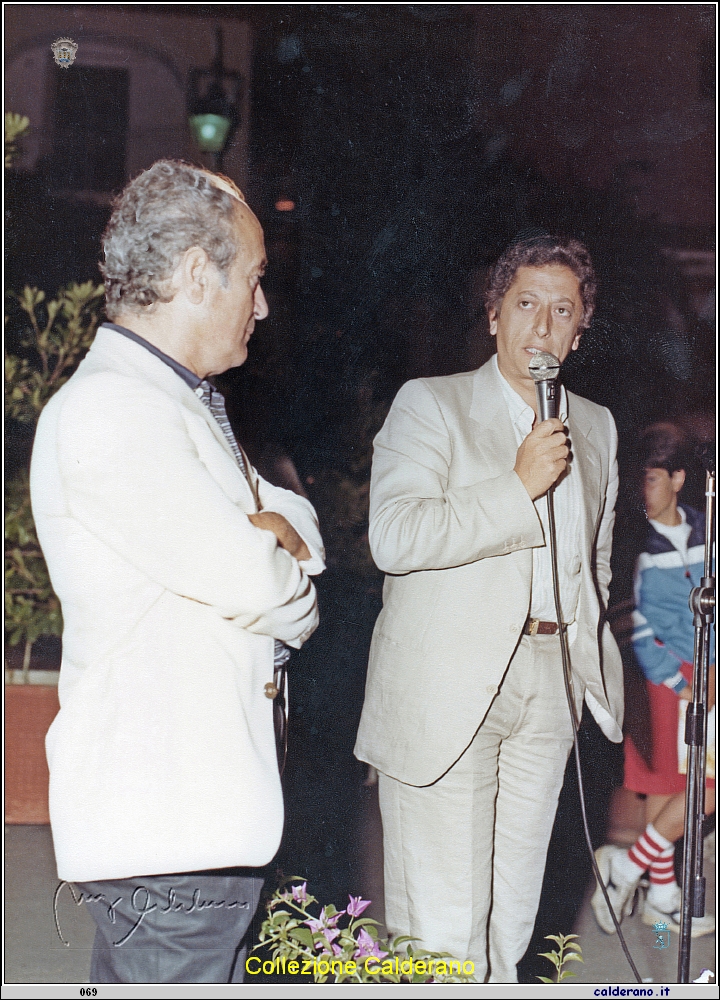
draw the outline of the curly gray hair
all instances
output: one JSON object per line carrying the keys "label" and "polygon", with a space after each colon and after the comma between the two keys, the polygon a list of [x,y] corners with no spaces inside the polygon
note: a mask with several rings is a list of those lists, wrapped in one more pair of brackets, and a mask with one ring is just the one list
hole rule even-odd
{"label": "curly gray hair", "polygon": [[179,161],[160,160],[131,181],[114,202],[113,212],[103,236],[104,264],[99,265],[105,281],[106,313],[111,321],[123,312],[135,312],[172,299],[168,284],[181,255],[192,246],[202,247],[224,278],[238,251],[236,216],[238,199],[245,204],[243,195],[230,179]]}

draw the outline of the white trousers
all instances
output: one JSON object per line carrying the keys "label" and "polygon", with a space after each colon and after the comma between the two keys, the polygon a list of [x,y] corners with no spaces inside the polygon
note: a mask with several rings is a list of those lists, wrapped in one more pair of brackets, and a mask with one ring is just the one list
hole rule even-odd
{"label": "white trousers", "polygon": [[379,774],[379,794],[383,825],[386,923],[389,933],[417,938],[417,947],[450,953],[454,958],[473,961],[478,982],[517,983],[516,965],[526,950],[532,934],[541,891],[548,845],[572,740],[572,726],[564,688],[558,636],[523,636],[489,711],[464,755],[434,784],[418,788]]}

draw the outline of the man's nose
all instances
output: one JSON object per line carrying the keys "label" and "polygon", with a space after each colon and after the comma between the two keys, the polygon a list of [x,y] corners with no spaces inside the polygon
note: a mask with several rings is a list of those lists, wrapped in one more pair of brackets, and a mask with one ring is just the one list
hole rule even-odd
{"label": "man's nose", "polygon": [[261,286],[259,283],[255,289],[254,298],[254,307],[253,314],[256,320],[263,320],[268,316],[269,312],[268,304]]}
{"label": "man's nose", "polygon": [[534,332],[538,337],[548,337],[551,331],[551,311],[550,307],[545,308],[541,307],[538,310],[535,317]]}

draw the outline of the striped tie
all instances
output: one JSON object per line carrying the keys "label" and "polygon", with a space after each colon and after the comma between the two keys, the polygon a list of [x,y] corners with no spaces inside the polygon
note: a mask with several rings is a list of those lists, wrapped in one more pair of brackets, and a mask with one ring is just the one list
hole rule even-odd
{"label": "striped tie", "polygon": [[195,391],[198,396],[208,408],[217,422],[232,450],[238,464],[244,475],[248,478],[248,473],[243,456],[238,445],[227,415],[224,398],[222,394],[206,380],[203,380]]}
{"label": "striped tie", "polygon": [[[249,472],[229,421],[227,414],[223,395],[213,386],[207,380],[203,380],[195,391],[199,398],[210,411],[220,427],[236,459],[238,465],[246,478],[250,482]],[[275,668],[282,666],[290,657],[291,651],[282,641],[275,639],[274,662]]]}

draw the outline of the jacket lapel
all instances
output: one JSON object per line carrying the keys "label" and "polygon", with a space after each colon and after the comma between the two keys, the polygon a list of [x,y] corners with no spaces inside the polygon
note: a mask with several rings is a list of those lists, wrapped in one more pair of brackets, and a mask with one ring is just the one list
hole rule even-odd
{"label": "jacket lapel", "polygon": [[95,367],[113,370],[125,374],[131,374],[153,384],[159,391],[174,398],[181,405],[203,420],[208,429],[231,459],[257,504],[257,486],[253,479],[252,467],[244,451],[240,449],[246,464],[247,475],[243,476],[231,447],[220,426],[208,408],[185,381],[164,362],[141,345],[107,327],[100,327],[85,362]]}
{"label": "jacket lapel", "polygon": [[[515,433],[503,395],[496,364],[492,359],[475,372],[469,416],[478,426],[477,445],[489,466],[499,472],[508,469],[508,456],[514,456],[517,450]],[[574,405],[579,398],[566,391],[568,411],[568,427],[572,448],[574,474],[578,476],[582,500],[584,531],[592,543],[598,514],[602,469],[600,455],[593,441],[593,426],[590,418],[579,405]]]}
{"label": "jacket lapel", "polygon": [[492,359],[475,372],[469,416],[478,425],[475,440],[476,445],[488,467],[498,473],[506,471],[514,465],[514,460],[509,463],[510,456],[515,456],[518,447],[509,413],[504,398],[499,374],[494,363]]}
{"label": "jacket lapel", "polygon": [[[504,397],[496,362],[492,359],[475,372],[469,416],[477,426],[473,438],[480,465],[480,475],[498,475],[513,468],[518,447],[514,429]],[[518,582],[517,594],[529,595],[532,559],[532,548],[518,550],[508,554],[508,560],[517,574]]]}
{"label": "jacket lapel", "polygon": [[[508,470],[509,456],[514,456],[517,450],[515,433],[504,398],[495,363],[492,359],[475,373],[469,416],[477,425],[476,445],[486,468],[500,472]],[[582,499],[581,508],[582,515],[581,533],[585,542],[584,553],[591,553],[600,511],[600,493],[602,482],[602,465],[599,452],[593,441],[594,435],[592,421],[573,393],[567,393],[568,419],[567,423],[572,447],[573,474],[579,478],[578,486]],[[523,556],[529,561],[532,550],[524,550],[515,554],[521,562]],[[583,558],[583,572],[593,572]]]}
{"label": "jacket lapel", "polygon": [[600,455],[592,439],[592,423],[577,405],[573,405],[574,395],[567,392],[568,406],[568,429],[570,433],[574,470],[579,480],[579,488],[582,499],[583,531],[588,544],[586,551],[590,551],[594,539],[599,513],[599,505],[602,470]]}

